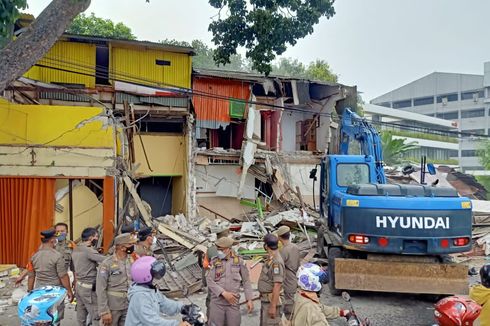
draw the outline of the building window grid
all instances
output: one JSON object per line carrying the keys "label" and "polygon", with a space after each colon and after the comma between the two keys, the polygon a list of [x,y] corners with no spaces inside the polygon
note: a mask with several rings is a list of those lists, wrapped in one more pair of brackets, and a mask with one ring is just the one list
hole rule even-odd
{"label": "building window grid", "polygon": [[477,94],[476,99],[483,98],[484,98],[484,90],[472,90],[474,91],[462,92],[461,95],[461,100],[471,100],[475,99],[475,94]]}
{"label": "building window grid", "polygon": [[416,106],[427,105],[434,104],[434,98],[432,95],[431,97],[415,98],[413,101],[413,105]]}
{"label": "building window grid", "polygon": [[452,111],[450,112],[444,112],[438,113],[437,112],[436,117],[439,118],[447,120],[455,120],[459,119],[459,112],[457,111]]}
{"label": "building window grid", "polygon": [[437,98],[437,103],[442,103],[443,98],[447,98],[447,102],[451,102],[458,101],[459,98],[458,93],[449,93],[451,94],[438,95]]}
{"label": "building window grid", "polygon": [[410,99],[406,100],[404,100],[393,102],[393,108],[398,109],[402,108],[411,107],[412,105],[412,100]]}
{"label": "building window grid", "polygon": [[467,118],[471,118],[484,117],[485,115],[485,111],[487,111],[483,108],[479,108],[477,109],[473,109],[469,110],[461,111],[461,118],[463,119]]}
{"label": "building window grid", "polygon": [[476,157],[477,155],[477,151],[475,150],[462,150],[461,152],[461,156],[464,157]]}

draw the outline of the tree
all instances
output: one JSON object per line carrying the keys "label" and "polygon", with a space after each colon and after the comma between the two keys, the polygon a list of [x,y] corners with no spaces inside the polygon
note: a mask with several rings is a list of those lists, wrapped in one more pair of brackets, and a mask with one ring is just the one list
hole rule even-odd
{"label": "tree", "polygon": [[477,153],[479,157],[480,162],[484,167],[486,170],[490,170],[490,141],[486,141],[482,143],[481,142],[480,147],[477,151]]}
{"label": "tree", "polygon": [[[213,35],[213,41],[217,48],[214,54],[215,61],[220,64],[229,63],[231,56],[237,53],[236,49],[241,46],[246,48],[246,58],[251,59],[252,69],[262,73],[269,74],[272,69],[270,63],[278,55],[284,53],[288,45],[294,46],[298,40],[312,33],[314,25],[318,23],[320,18],[324,16],[328,18],[332,17],[335,13],[333,6],[334,0],[313,0],[309,1],[289,0],[249,0],[209,0],[210,4],[219,10],[217,19],[210,24],[209,29]],[[227,12],[228,16],[222,19],[221,12]]]}
{"label": "tree", "polygon": [[[77,15],[87,9],[90,4],[91,0],[52,0],[51,2],[36,19],[17,39],[9,41],[0,52],[0,94],[4,91],[6,86],[29,70],[36,62],[44,56],[64,32],[66,28]],[[7,31],[16,19],[16,13],[11,14],[8,12],[0,23],[0,31]],[[22,1],[0,0],[0,7],[7,7],[7,3],[16,3],[17,10],[22,8]],[[9,36],[4,34],[5,37]]]}
{"label": "tree", "polygon": [[297,59],[289,58],[282,58],[272,67],[272,71],[275,75],[286,76],[294,76],[300,78],[306,78],[306,66]]}
{"label": "tree", "polygon": [[136,36],[132,34],[131,28],[120,22],[116,24],[110,19],[105,19],[97,17],[92,13],[88,16],[82,13],[76,17],[68,28],[67,33],[73,34],[106,37],[120,39],[127,39],[132,40],[136,39]]}
{"label": "tree", "polygon": [[[294,46],[299,38],[303,38],[313,32],[313,26],[317,24],[321,17],[331,18],[335,13],[333,6],[334,0],[311,0],[307,1],[291,0],[208,0],[211,5],[218,10],[217,19],[208,26],[213,35],[213,42],[217,47],[213,54],[213,58],[218,65],[223,65],[231,62],[232,56],[237,54],[237,47],[244,47],[246,51],[246,58],[251,61],[252,68],[262,73],[270,74],[272,61],[278,55],[283,54],[288,45]],[[28,28],[15,40],[11,40],[0,52],[0,94],[8,84],[23,74],[39,60],[50,49],[76,16],[87,9],[90,4],[91,0],[51,0],[51,2]],[[0,0],[0,8],[9,8],[11,3],[16,8],[4,13],[2,9],[2,20],[0,20],[0,31],[8,31],[15,20],[16,11],[25,7],[26,0]],[[225,18],[221,16],[222,12],[227,13]]]}
{"label": "tree", "polygon": [[386,165],[396,165],[401,163],[403,154],[411,150],[418,149],[417,142],[413,142],[405,143],[406,139],[402,138],[393,138],[393,134],[388,131],[381,132],[381,138],[383,153],[383,159]]}
{"label": "tree", "polygon": [[332,72],[330,67],[328,63],[324,60],[317,59],[316,61],[310,63],[308,67],[305,72],[308,79],[325,81],[330,82],[337,82],[338,76]]}
{"label": "tree", "polygon": [[0,16],[0,49],[3,44],[7,42],[12,32],[13,23],[20,15],[19,9],[27,9],[27,0],[0,0],[0,6],[2,13]]}
{"label": "tree", "polygon": [[230,63],[223,65],[219,65],[215,62],[213,57],[215,50],[210,47],[200,40],[195,39],[190,43],[186,41],[181,41],[173,39],[164,39],[161,43],[170,45],[179,46],[192,47],[196,54],[193,58],[193,67],[197,68],[216,69],[223,70],[244,71],[248,71],[248,67],[247,62],[240,54],[236,54],[230,57]]}

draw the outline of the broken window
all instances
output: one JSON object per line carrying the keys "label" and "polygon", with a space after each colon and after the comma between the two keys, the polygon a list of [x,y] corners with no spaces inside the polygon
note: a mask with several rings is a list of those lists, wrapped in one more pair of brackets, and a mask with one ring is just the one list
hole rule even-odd
{"label": "broken window", "polygon": [[316,142],[316,130],[318,127],[317,123],[317,119],[306,119],[308,120],[300,121],[296,122],[296,150],[313,151],[317,151]]}

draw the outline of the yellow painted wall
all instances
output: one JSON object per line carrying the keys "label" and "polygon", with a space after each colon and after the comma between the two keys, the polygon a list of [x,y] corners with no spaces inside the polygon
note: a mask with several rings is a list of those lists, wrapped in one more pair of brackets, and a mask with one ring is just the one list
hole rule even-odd
{"label": "yellow painted wall", "polygon": [[[136,134],[134,138],[134,143],[136,163],[140,165],[136,173],[142,176],[181,176],[185,175],[185,164],[187,164],[186,155],[186,141],[184,135],[158,134],[141,134],[141,138]],[[143,143],[150,164],[151,170],[149,168],[144,155],[142,143]]]}
{"label": "yellow painted wall", "polygon": [[104,112],[104,108],[92,107],[54,106],[42,105],[19,105],[4,103],[0,103],[0,145],[38,145],[55,146],[101,148],[114,148],[114,142],[113,127],[104,124],[108,121],[106,117],[100,117],[101,120],[87,122],[81,126],[76,126],[81,122],[96,117]]}
{"label": "yellow painted wall", "polygon": [[92,44],[62,41],[58,41],[43,58],[37,64],[55,68],[57,69],[34,66],[25,74],[25,77],[49,83],[62,83],[81,84],[91,88],[95,87],[96,45]]}
{"label": "yellow painted wall", "polygon": [[175,215],[181,213],[186,214],[186,192],[185,177],[173,177],[172,184],[173,182],[172,189],[172,214]]}
{"label": "yellow painted wall", "polygon": [[[165,86],[174,86],[190,88],[191,84],[191,56],[187,54],[177,53],[173,53],[160,50],[117,46],[111,47],[111,64],[112,74],[111,79],[115,79],[142,84]],[[156,59],[170,61],[170,66],[166,66],[156,65]]]}

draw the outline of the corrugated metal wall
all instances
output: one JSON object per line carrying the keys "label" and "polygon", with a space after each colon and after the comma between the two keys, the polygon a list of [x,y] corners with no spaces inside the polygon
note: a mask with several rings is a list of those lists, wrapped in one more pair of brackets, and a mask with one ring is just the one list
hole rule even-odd
{"label": "corrugated metal wall", "polygon": [[[140,84],[164,86],[173,86],[177,87],[190,88],[191,84],[191,57],[187,54],[175,53],[171,53],[164,51],[139,48],[127,48],[118,46],[111,48],[111,75],[110,79],[116,79]],[[156,60],[170,61],[170,65],[157,65]]]}
{"label": "corrugated metal wall", "polygon": [[54,68],[56,69],[34,66],[25,74],[25,77],[49,83],[59,83],[82,84],[91,88],[95,87],[96,45],[92,44],[71,42],[58,41],[38,64]]}
{"label": "corrugated metal wall", "polygon": [[2,226],[0,229],[0,264],[16,264],[20,267],[25,267],[29,259],[35,252],[40,244],[40,231],[45,230],[52,226],[55,204],[55,179],[35,178],[18,178],[0,177],[0,223]]}
{"label": "corrugated metal wall", "polygon": [[[227,99],[205,96],[193,95],[193,103],[197,117],[197,126],[201,128],[206,128],[217,129],[220,127],[224,127],[230,123],[230,101]],[[250,94],[249,83],[238,81],[231,81],[223,79],[205,78],[194,78],[193,89],[198,95],[200,91],[204,95],[217,95],[221,97],[249,100]]]}

